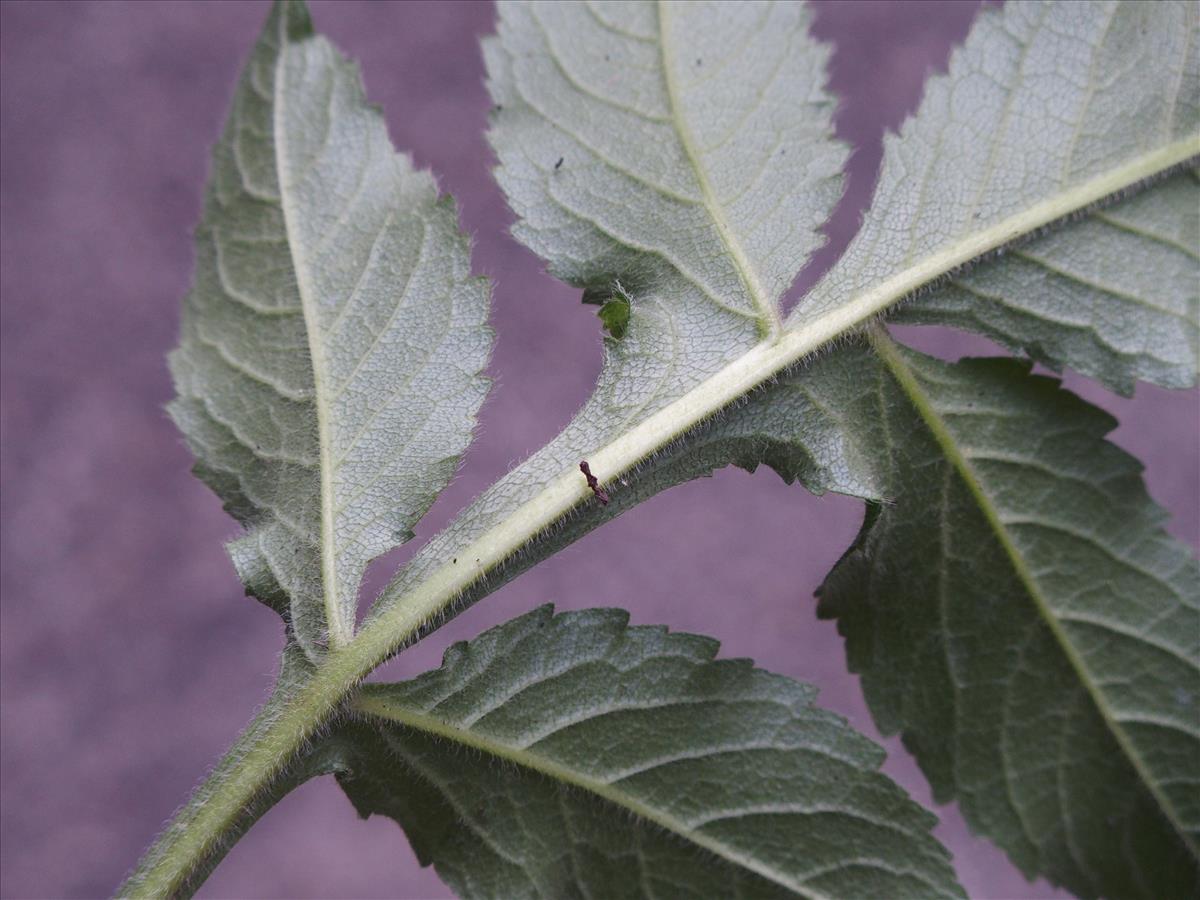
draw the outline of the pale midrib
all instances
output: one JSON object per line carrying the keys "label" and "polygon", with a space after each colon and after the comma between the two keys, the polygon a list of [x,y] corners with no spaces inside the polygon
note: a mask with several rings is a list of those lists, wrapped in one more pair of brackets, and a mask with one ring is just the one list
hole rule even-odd
{"label": "pale midrib", "polygon": [[767,293],[733,231],[717,198],[695,145],[694,139],[682,113],[674,77],[674,58],[668,38],[667,24],[669,0],[658,0],[659,43],[672,124],[680,139],[683,149],[700,187],[703,204],[713,222],[722,241],[734,263],[740,278],[757,310],[768,340],[777,338],[781,332],[782,324],[775,302]]}
{"label": "pale midrib", "polygon": [[285,146],[285,75],[288,41],[286,31],[287,15],[280,15],[280,47],[275,64],[274,80],[273,141],[281,206],[288,246],[304,319],[313,376],[313,405],[316,412],[320,457],[321,549],[322,594],[330,649],[342,646],[352,637],[343,620],[340,609],[335,545],[333,472],[334,466],[324,388],[326,369],[324,348],[320,337],[316,293],[294,222],[300,217],[290,197],[292,185]]}
{"label": "pale midrib", "polygon": [[760,861],[746,856],[727,844],[688,827],[686,823],[633,797],[609,784],[522,748],[510,746],[467,729],[457,727],[433,716],[403,707],[375,695],[379,693],[368,686],[353,700],[356,710],[393,724],[409,727],[503,759],[523,768],[575,787],[622,808],[647,821],[707,850],[728,863],[747,870],[812,900],[833,900],[827,895],[817,893],[807,886],[802,886]]}
{"label": "pale midrib", "polygon": [[1151,795],[1193,856],[1200,858],[1200,852],[1188,834],[1177,811],[1152,777],[1094,678],[1058,620],[1042,590],[968,459],[963,454],[945,422],[936,410],[893,342],[882,327],[872,327],[870,335],[871,344],[935,439],[943,454],[964,483],[1002,548],[1014,572],[1087,693],[1105,725],[1143,785]]}

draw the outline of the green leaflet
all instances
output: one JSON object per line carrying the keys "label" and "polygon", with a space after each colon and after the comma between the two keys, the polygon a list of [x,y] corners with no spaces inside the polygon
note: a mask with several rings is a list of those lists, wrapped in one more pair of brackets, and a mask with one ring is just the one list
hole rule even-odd
{"label": "green leaflet", "polygon": [[411,538],[413,526],[450,478],[467,443],[487,384],[480,375],[490,349],[486,284],[470,277],[467,241],[458,231],[452,201],[439,197],[433,180],[391,149],[382,117],[365,102],[357,70],[312,29],[302,4],[277,4],[239,84],[227,127],[216,149],[203,220],[198,230],[196,283],[185,301],[181,343],[170,359],[178,394],[170,409],[197,457],[196,470],[247,530],[229,549],[248,591],[280,610],[310,657],[319,658],[327,642],[341,645],[353,633],[358,584],[367,561]]}
{"label": "green leaflet", "polygon": [[[879,186],[862,230],[838,264],[788,318],[794,327],[899,274],[949,251],[991,225],[1012,222],[1012,240],[1030,236],[1020,219],[1033,206],[1059,203],[1085,183],[1176,148],[1176,161],[1200,154],[1200,10],[1192,3],[1016,3],[984,11],[945,75],[930,79],[919,110],[896,135],[887,136]],[[1200,186],[1186,171],[1140,194],[1084,215],[1065,207],[1060,214],[1076,216],[1065,227],[986,259],[902,310],[900,320],[973,328],[1055,367],[1071,366],[1128,394],[1138,377],[1176,388],[1195,383],[1200,331]]]}
{"label": "green leaflet", "polygon": [[1014,360],[966,360],[952,366],[897,347],[878,335],[879,361],[863,367],[875,386],[871,405],[856,412],[875,430],[867,442],[889,501],[872,507],[859,539],[822,586],[820,614],[838,619],[852,670],[861,674],[866,696],[881,731],[902,734],[942,802],[957,798],[971,827],[996,840],[1027,875],[1042,874],[1081,896],[1183,897],[1200,890],[1200,567],[1185,547],[1162,532],[1163,513],[1146,496],[1137,462],[1102,439],[1114,420]]}
{"label": "green leaflet", "polygon": [[627,614],[613,609],[554,614],[543,607],[447,650],[442,668],[405,683],[366,686],[355,704],[361,718],[336,732],[320,752],[345,754],[340,781],[362,815],[388,814],[403,826],[424,865],[431,863],[461,897],[684,897],[751,896],[858,897],[961,896],[945,851],[928,833],[934,819],[876,770],[884,754],[837,717],[811,706],[814,689],[736,660],[714,661],[715,640],[648,627],[628,628]]}
{"label": "green leaflet", "polygon": [[502,2],[497,38],[485,42],[491,89],[498,105],[490,136],[502,164],[497,176],[520,218],[513,234],[547,259],[554,275],[580,287],[609,286],[617,277],[637,300],[665,307],[660,313],[725,332],[733,345],[742,319],[750,319],[756,335],[778,328],[777,301],[809,254],[824,241],[817,232],[840,194],[845,148],[831,140],[831,102],[823,87],[827,50],[807,36],[807,11],[798,4],[549,4]]}

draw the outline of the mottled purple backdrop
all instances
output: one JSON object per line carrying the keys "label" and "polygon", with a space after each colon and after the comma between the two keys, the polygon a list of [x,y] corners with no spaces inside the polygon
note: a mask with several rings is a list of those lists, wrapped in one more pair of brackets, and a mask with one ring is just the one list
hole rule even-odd
{"label": "mottled purple backdrop", "polygon": [[[3,368],[2,883],[4,897],[83,897],[109,893],[203,772],[233,739],[269,687],[281,631],[276,614],[243,596],[221,545],[235,530],[213,495],[189,474],[190,457],[162,408],[172,394],[163,356],[175,341],[179,303],[192,268],[191,230],[199,214],[210,146],[220,130],[239,69],[267,9],[261,3],[5,3],[0,7],[3,69],[2,312]],[[659,496],[505,588],[388,667],[393,677],[435,666],[445,645],[548,600],[567,608],[615,604],[632,608],[634,621],[710,633],[724,640],[724,651],[821,686],[823,703],[875,735],[833,626],[814,619],[812,590],[856,532],[860,505],[785,487],[774,474],[728,471]],[[477,493],[554,434],[583,401],[598,371],[601,341],[595,314],[504,233],[511,218],[492,179],[483,130],[488,106],[477,40],[493,26],[489,5],[313,3],[316,24],[363,64],[368,94],[384,107],[393,139],[459,199],[466,229],[475,235],[475,269],[494,278],[495,384],[465,468],[417,531],[419,544]],[[419,869],[400,831],[389,819],[359,821],[331,779],[304,786],[276,808],[236,847],[202,892],[211,897],[438,897],[447,893],[432,871]],[[896,127],[919,98],[924,74],[940,66],[977,11],[974,3],[821,4],[815,31],[836,44],[832,84],[843,100],[838,129],[856,147],[847,199],[831,227],[834,251],[844,246],[868,197],[884,127]],[[1175,513],[1174,533],[1197,543],[1197,396],[1141,388],[1135,401],[1116,400],[1077,378],[1071,384],[1123,417],[1116,439],[1148,462],[1151,493]],[[1029,885],[989,843],[971,838],[954,807],[945,807],[937,834],[952,848],[962,881],[974,897],[1056,897],[1045,883]],[[929,789],[894,739],[886,770],[928,805]],[[987,344],[922,335],[920,345],[946,353]],[[395,558],[375,567],[377,581]]]}

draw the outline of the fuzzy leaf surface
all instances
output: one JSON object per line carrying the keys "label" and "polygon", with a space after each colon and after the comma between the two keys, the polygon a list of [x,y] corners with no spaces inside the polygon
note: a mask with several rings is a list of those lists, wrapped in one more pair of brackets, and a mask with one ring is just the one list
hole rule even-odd
{"label": "fuzzy leaf surface", "polygon": [[[1128,176],[1111,181],[1112,196],[1101,207],[1070,208],[1069,198],[1087,184],[1101,183],[1164,153],[1181,160],[1200,154],[1200,9],[1191,3],[1089,2],[1013,3],[983,11],[963,47],[953,55],[948,74],[930,79],[920,108],[897,135],[887,135],[878,189],[862,229],[840,262],[788,318],[796,326],[902,273],[937,261],[990,228],[1006,229],[1018,243],[984,255],[975,265],[969,257],[948,272],[952,277],[900,311],[900,320],[972,328],[1056,368],[1070,366],[1128,394],[1137,378],[1176,388],[1195,384],[1200,328],[1200,185],[1190,170],[1131,194]],[[1046,204],[1071,218],[1045,234],[1024,225],[1030,211]]]}
{"label": "fuzzy leaf surface", "polygon": [[181,345],[170,357],[178,395],[170,409],[197,458],[196,470],[247,530],[229,549],[248,591],[282,612],[310,656],[319,657],[327,641],[344,642],[353,631],[358,584],[367,561],[411,538],[411,529],[452,475],[469,438],[487,383],[480,375],[490,350],[486,284],[469,276],[467,240],[458,231],[453,203],[439,195],[432,177],[393,151],[380,113],[365,102],[357,69],[313,30],[303,4],[288,2],[275,6],[239,83],[225,131],[217,145],[197,246],[196,280],[184,304]]}
{"label": "fuzzy leaf surface", "polygon": [[1138,462],[1102,438],[1116,424],[1110,417],[1014,360],[985,359],[946,364],[878,339],[879,356],[854,414],[873,425],[874,470],[889,500],[871,508],[859,538],[820,589],[820,614],[838,619],[852,671],[859,673],[876,722],[885,734],[901,733],[943,803],[956,797],[971,827],[998,842],[1027,875],[1044,875],[1081,896],[1183,897],[1200,890],[1200,567],[1187,548],[1163,532],[1164,513],[1146,496]]}
{"label": "fuzzy leaf surface", "polygon": [[362,816],[382,812],[401,823],[423,864],[432,864],[461,897],[962,896],[945,851],[928,833],[934,819],[877,770],[883,752],[835,716],[812,706],[814,688],[752,667],[748,660],[714,660],[717,641],[654,627],[630,627],[622,610],[593,610],[560,614],[545,606],[449,650],[441,668],[406,683],[367,686],[355,704],[361,715],[330,738],[345,762],[339,779]]}

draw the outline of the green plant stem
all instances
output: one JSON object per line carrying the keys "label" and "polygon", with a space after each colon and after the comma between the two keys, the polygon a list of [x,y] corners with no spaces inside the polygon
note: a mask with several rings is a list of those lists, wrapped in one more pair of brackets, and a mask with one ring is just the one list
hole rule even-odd
{"label": "green plant stem", "polygon": [[[284,683],[143,858],[135,872],[119,891],[120,896],[163,897],[191,893],[252,820],[264,798],[286,787],[289,767],[314,731],[332,716],[360,681],[419,633],[421,628],[476,583],[511,559],[592,495],[583,474],[572,468],[550,481],[543,490],[458,553],[467,565],[444,564],[402,598],[385,591],[374,614],[351,641],[330,651],[322,665],[296,685]],[[832,311],[799,324],[763,342],[689,392],[588,457],[592,470],[601,483],[622,476],[654,453],[839,336],[856,329],[893,304],[957,268],[1192,159],[1200,150],[1200,139],[1188,138],[1137,158],[938,251]]]}
{"label": "green plant stem", "polygon": [[269,807],[269,799],[280,797],[300,782],[289,779],[289,768],[312,733],[331,716],[361,677],[349,653],[331,654],[325,665],[299,686],[281,685],[184,807],[175,816],[116,894],[121,897],[168,897],[191,896],[240,835]]}

